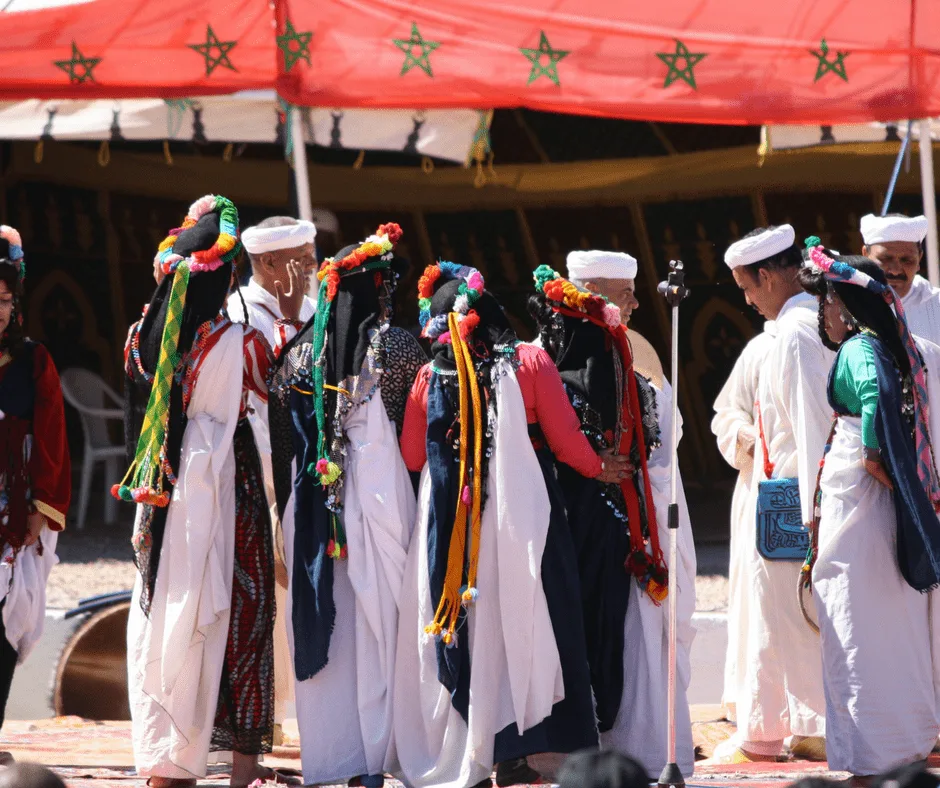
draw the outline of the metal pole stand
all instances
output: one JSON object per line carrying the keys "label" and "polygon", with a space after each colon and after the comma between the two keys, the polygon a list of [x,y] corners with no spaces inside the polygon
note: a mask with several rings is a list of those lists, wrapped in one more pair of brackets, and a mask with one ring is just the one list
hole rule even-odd
{"label": "metal pole stand", "polygon": [[658,291],[664,296],[672,311],[671,364],[672,406],[671,437],[671,499],[668,511],[668,526],[670,541],[668,571],[669,627],[668,652],[668,666],[667,763],[658,781],[658,788],[684,788],[685,780],[676,761],[676,679],[677,579],[676,569],[678,565],[677,532],[679,523],[678,500],[678,456],[677,452],[678,432],[678,346],[679,308],[681,301],[689,295],[689,291],[684,285],[684,267],[681,261],[671,261],[667,281],[658,284]]}

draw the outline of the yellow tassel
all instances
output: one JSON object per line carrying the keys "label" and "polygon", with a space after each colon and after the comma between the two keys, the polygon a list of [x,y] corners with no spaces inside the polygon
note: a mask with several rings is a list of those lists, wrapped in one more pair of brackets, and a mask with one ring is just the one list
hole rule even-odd
{"label": "yellow tassel", "polygon": [[169,140],[164,139],[163,144],[163,150],[166,163],[169,166],[174,166],[174,162],[171,151],[170,146]]}
{"label": "yellow tassel", "polygon": [[327,473],[321,475],[321,483],[325,486],[332,484],[339,478],[342,473],[342,468],[333,462],[329,462],[327,466]]}
{"label": "yellow tassel", "polygon": [[651,599],[658,604],[662,603],[668,596],[668,585],[663,585],[652,579],[648,583],[646,591]]}
{"label": "yellow tassel", "polygon": [[40,139],[37,143],[34,149],[34,163],[38,165],[42,163],[44,154],[44,141]]}
{"label": "yellow tassel", "polygon": [[101,167],[107,167],[110,162],[110,156],[109,141],[104,139],[101,143],[98,154],[98,162]]}

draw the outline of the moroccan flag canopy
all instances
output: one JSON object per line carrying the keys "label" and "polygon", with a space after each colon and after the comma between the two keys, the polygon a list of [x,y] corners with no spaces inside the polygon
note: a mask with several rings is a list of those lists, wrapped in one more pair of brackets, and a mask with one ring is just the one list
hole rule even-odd
{"label": "moroccan flag canopy", "polygon": [[49,98],[177,98],[273,87],[291,103],[327,107],[406,108],[474,108],[515,107],[640,119],[726,123],[817,123],[878,121],[940,114],[940,2],[933,0],[866,0],[862,4],[835,0],[654,0],[247,0],[9,0],[0,15],[0,99]]}

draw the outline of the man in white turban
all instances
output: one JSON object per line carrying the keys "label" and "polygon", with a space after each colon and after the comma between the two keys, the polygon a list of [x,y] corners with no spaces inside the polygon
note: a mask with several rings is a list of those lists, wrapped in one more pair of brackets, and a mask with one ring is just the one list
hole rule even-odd
{"label": "man in white turban", "polygon": [[802,291],[798,276],[803,263],[791,225],[757,229],[729,247],[724,258],[748,304],[774,324],[776,335],[760,352],[755,413],[758,426],[750,498],[742,518],[753,529],[742,539],[753,547],[743,553],[744,588],[749,596],[743,664],[738,664],[736,708],[738,734],[715,751],[716,760],[726,762],[773,760],[782,752],[785,740],[792,736],[790,749],[798,757],[825,761],[825,711],[819,639],[803,620],[795,598],[802,560],[768,560],[759,554],[756,547],[756,518],[758,485],[766,479],[797,479],[803,523],[811,523],[816,475],[832,419],[826,399],[826,382],[834,355],[824,347],[818,334],[816,301]]}
{"label": "man in white turban", "polygon": [[897,214],[881,217],[868,214],[862,218],[860,227],[863,240],[862,254],[877,263],[885,273],[889,283],[900,296],[910,329],[916,335],[940,344],[940,291],[919,274],[923,253],[923,242],[927,233],[928,224],[925,216],[909,217]]}
{"label": "man in white turban", "polygon": [[[315,227],[312,223],[276,215],[242,232],[242,242],[251,263],[252,276],[247,285],[228,298],[227,311],[234,322],[246,322],[263,334],[273,348],[289,339],[315,312],[315,302],[305,293],[316,269]],[[256,395],[249,393],[250,421],[261,458],[267,498],[272,513],[277,581],[275,589],[277,616],[275,624],[275,743],[279,743],[283,723],[293,698],[293,670],[288,644],[285,618],[287,581],[283,542],[275,502],[267,403],[260,401]],[[299,323],[293,324],[283,319],[282,299],[289,299],[302,305],[291,314],[301,314]]]}
{"label": "man in white turban", "polygon": [[[666,604],[657,606],[647,595],[636,594],[630,601],[624,624],[624,682],[620,708],[612,728],[600,735],[602,747],[619,751],[637,759],[651,775],[660,773],[667,761],[668,609]],[[692,618],[695,608],[696,557],[688,509],[680,476],[677,487],[679,495],[678,566],[669,568],[677,573],[677,705],[680,711],[677,721],[677,761],[684,774],[691,774],[695,762],[689,715],[681,711],[687,708],[686,697],[690,679],[690,653],[694,632]],[[665,524],[671,497],[671,448],[672,391],[655,351],[647,341],[630,329],[628,335],[634,355],[634,369],[652,382],[662,443],[651,454],[648,466],[657,522]],[[574,251],[567,256],[568,278],[575,284],[606,297],[620,308],[622,323],[627,326],[633,311],[639,306],[635,286],[637,260],[629,254],[603,251]],[[666,539],[667,529],[661,528],[662,540]]]}

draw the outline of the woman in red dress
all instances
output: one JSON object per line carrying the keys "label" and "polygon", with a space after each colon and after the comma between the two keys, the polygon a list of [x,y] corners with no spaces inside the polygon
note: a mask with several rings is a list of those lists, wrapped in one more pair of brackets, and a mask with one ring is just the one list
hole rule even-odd
{"label": "woman in red dress", "polygon": [[19,232],[7,226],[0,226],[0,417],[0,607],[0,727],[3,717],[16,664],[23,661],[42,633],[45,611],[45,587],[49,572],[56,561],[55,552],[57,533],[64,528],[70,497],[70,463],[66,438],[63,400],[57,371],[45,346],[25,338],[22,327],[22,297],[25,268]]}

